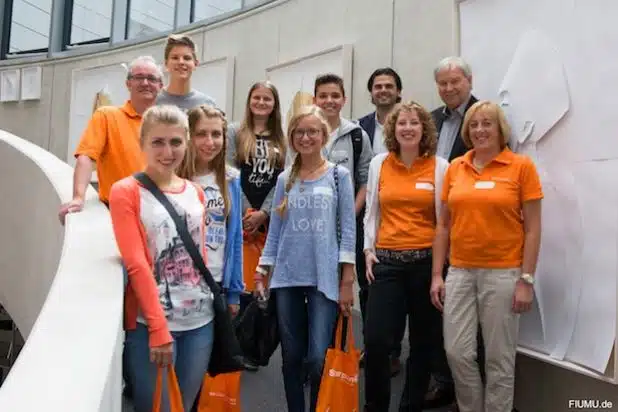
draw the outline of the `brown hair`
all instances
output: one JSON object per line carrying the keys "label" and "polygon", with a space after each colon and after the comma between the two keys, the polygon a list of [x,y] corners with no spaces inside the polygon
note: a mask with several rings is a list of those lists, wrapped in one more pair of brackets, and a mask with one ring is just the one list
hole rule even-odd
{"label": "brown hair", "polygon": [[261,81],[252,85],[247,96],[244,118],[237,133],[237,149],[235,161],[239,164],[248,162],[250,157],[255,153],[256,143],[256,137],[254,133],[254,117],[250,107],[251,98],[254,91],[261,87],[268,89],[272,92],[274,101],[274,107],[267,121],[267,128],[270,133],[270,137],[267,141],[267,145],[273,145],[275,150],[268,150],[269,161],[276,163],[277,167],[283,167],[285,163],[286,150],[285,137],[282,127],[282,122],[279,93],[274,85],[269,81]]}
{"label": "brown hair", "polygon": [[228,183],[226,175],[226,153],[227,139],[226,135],[227,131],[227,120],[221,111],[209,105],[202,104],[189,110],[188,115],[189,132],[191,137],[188,149],[184,158],[178,169],[178,175],[183,178],[190,180],[194,179],[196,175],[197,151],[194,142],[197,124],[204,118],[217,119],[221,120],[223,143],[221,150],[210,163],[209,168],[215,172],[215,180],[218,186],[224,201],[224,213],[227,218],[231,210],[231,202],[228,191]]}
{"label": "brown hair", "polygon": [[419,155],[427,157],[435,155],[437,147],[437,131],[431,115],[423,106],[413,101],[397,104],[387,118],[384,127],[384,140],[387,150],[391,152],[399,153],[400,149],[400,145],[395,136],[396,125],[401,112],[416,112],[422,125],[422,136],[419,145]]}
{"label": "brown hair", "polygon": [[[322,146],[326,145],[330,132],[330,128],[322,109],[314,105],[301,107],[294,117],[289,121],[288,132],[287,134],[289,147],[293,149],[293,134],[301,120],[307,117],[312,116],[316,117],[320,122],[323,136],[322,137]],[[287,207],[288,194],[299,174],[302,164],[302,158],[300,154],[296,154],[285,186],[285,195],[280,205],[276,209],[282,216],[285,214]]]}
{"label": "brown hair", "polygon": [[507,147],[511,134],[511,130],[505,115],[501,107],[497,104],[487,100],[479,101],[473,104],[467,111],[464,118],[461,131],[462,139],[468,148],[474,148],[469,135],[469,127],[472,117],[478,112],[482,110],[487,111],[494,117],[498,124],[499,131],[501,135],[500,148],[503,149]]}
{"label": "brown hair", "polygon": [[146,136],[155,125],[162,124],[172,126],[177,126],[185,130],[185,141],[187,140],[189,129],[188,119],[184,112],[176,106],[172,105],[158,105],[156,106],[152,106],[145,111],[142,116],[142,120],[139,133],[140,145],[144,146]]}
{"label": "brown hair", "polygon": [[189,47],[192,51],[193,59],[197,61],[197,49],[195,44],[189,36],[185,35],[176,34],[172,34],[168,36],[166,45],[164,51],[164,61],[167,61],[172,49],[177,46],[184,46]]}
{"label": "brown hair", "polygon": [[323,74],[316,77],[314,84],[314,96],[317,97],[317,91],[320,86],[327,84],[336,84],[340,89],[343,97],[345,97],[345,92],[344,83],[343,79],[339,76],[335,74],[331,73],[326,73],[328,74]]}

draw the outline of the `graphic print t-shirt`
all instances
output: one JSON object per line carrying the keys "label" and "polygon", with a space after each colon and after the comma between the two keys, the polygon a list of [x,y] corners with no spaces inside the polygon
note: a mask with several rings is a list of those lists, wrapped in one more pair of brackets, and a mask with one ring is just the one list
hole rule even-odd
{"label": "graphic print t-shirt", "polygon": [[206,238],[207,268],[210,270],[215,281],[221,282],[223,278],[226,236],[226,223],[224,201],[219,187],[216,182],[214,173],[210,173],[206,175],[196,177],[195,181],[205,190],[206,212],[205,222]]}
{"label": "graphic print t-shirt", "polygon": [[[140,186],[140,219],[146,233],[149,253],[153,260],[153,272],[158,287],[160,304],[164,310],[170,331],[182,331],[196,329],[210,322],[213,318],[212,295],[200,272],[195,266],[176,230],[176,226],[168,213],[149,191]],[[204,206],[198,194],[199,189],[192,184],[186,183],[183,189],[175,192],[164,192],[181,217],[186,222],[190,233],[196,245],[202,244],[204,237]],[[137,319],[139,323],[147,324],[140,312]]]}
{"label": "graphic print t-shirt", "polygon": [[267,195],[276,184],[277,177],[284,170],[277,166],[275,161],[269,161],[269,153],[276,149],[268,143],[268,137],[256,136],[256,147],[254,155],[250,157],[248,162],[238,165],[241,172],[241,187],[252,208],[256,209],[260,209]]}

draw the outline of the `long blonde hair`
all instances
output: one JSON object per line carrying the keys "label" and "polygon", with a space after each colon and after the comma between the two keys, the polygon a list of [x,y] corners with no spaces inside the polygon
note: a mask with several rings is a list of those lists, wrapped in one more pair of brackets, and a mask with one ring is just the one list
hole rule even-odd
{"label": "long blonde hair", "polygon": [[[290,121],[287,134],[289,147],[295,150],[293,143],[293,136],[294,132],[301,120],[312,115],[319,120],[321,124],[321,129],[323,136],[322,147],[326,144],[330,132],[330,128],[324,112],[317,106],[311,105],[301,107]],[[285,187],[285,195],[281,203],[276,209],[282,217],[287,210],[288,196],[289,193],[299,175],[302,164],[302,159],[301,155],[297,153],[294,158]]]}
{"label": "long blonde hair", "polygon": [[194,139],[197,125],[202,118],[216,119],[220,119],[222,126],[223,145],[221,150],[210,163],[209,168],[215,172],[215,180],[221,193],[224,203],[224,213],[227,219],[231,210],[231,202],[228,191],[226,156],[227,136],[227,120],[221,111],[209,105],[202,104],[189,110],[188,115],[189,134],[191,136],[186,154],[178,170],[178,175],[183,178],[190,180],[194,179],[196,175],[197,158],[197,150],[195,146]]}
{"label": "long blonde hair", "polygon": [[254,155],[256,147],[256,137],[254,133],[254,117],[250,107],[251,98],[254,91],[260,87],[264,87],[272,92],[274,101],[274,107],[267,121],[267,126],[270,136],[267,144],[274,146],[273,149],[268,151],[268,161],[275,164],[280,168],[285,165],[286,149],[285,136],[283,132],[280,102],[279,94],[275,86],[269,81],[263,81],[253,84],[248,93],[245,110],[245,116],[240,126],[237,136],[238,141],[235,161],[239,164],[248,162],[250,157]]}

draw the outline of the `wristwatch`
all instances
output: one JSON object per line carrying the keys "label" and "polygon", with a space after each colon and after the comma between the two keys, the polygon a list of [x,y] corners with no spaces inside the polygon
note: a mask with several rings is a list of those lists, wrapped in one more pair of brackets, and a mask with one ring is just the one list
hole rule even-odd
{"label": "wristwatch", "polygon": [[522,275],[521,273],[520,279],[529,285],[534,285],[535,281],[534,277],[531,274],[527,273],[523,273]]}

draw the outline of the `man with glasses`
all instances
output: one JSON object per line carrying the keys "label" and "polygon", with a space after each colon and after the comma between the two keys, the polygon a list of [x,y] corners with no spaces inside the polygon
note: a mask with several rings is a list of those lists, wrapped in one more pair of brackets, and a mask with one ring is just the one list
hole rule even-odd
{"label": "man with glasses", "polygon": [[126,84],[130,96],[123,106],[118,107],[108,106],[97,109],[93,114],[75,152],[76,162],[74,173],[73,199],[60,207],[59,219],[64,223],[66,214],[82,211],[84,205],[84,200],[86,189],[91,180],[92,171],[95,163],[99,185],[99,199],[107,205],[110,188],[116,181],[142,170],[144,163],[139,142],[139,133],[142,113],[154,104],[162,85],[162,71],[151,56],[140,56],[129,64]]}
{"label": "man with glasses", "polygon": [[[162,86],[162,71],[151,56],[141,56],[129,63],[126,83],[130,98],[120,107],[108,106],[97,109],[93,114],[82,136],[75,154],[74,183],[72,200],[62,205],[59,214],[60,220],[64,225],[66,214],[82,211],[84,205],[84,198],[87,187],[90,182],[94,164],[97,168],[99,199],[107,205],[111,186],[117,181],[142,170],[145,164],[139,141],[139,133],[142,114],[153,105]],[[131,399],[132,391],[126,372],[128,363],[124,350],[123,355],[123,376],[125,383],[125,395]],[[125,283],[127,275],[125,270]]]}

